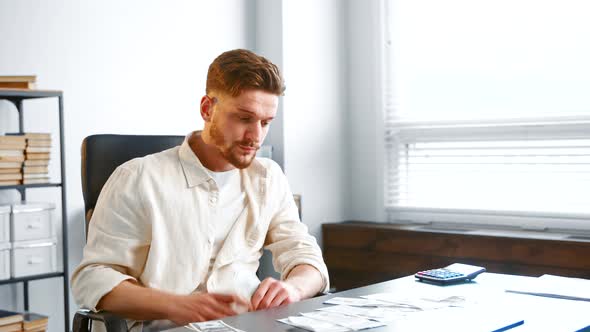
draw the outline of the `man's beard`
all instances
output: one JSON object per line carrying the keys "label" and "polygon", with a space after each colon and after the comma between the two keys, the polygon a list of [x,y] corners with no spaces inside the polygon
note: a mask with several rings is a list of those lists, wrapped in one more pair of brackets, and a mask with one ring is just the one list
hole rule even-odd
{"label": "man's beard", "polygon": [[255,148],[257,151],[260,147],[254,142],[250,140],[246,141],[232,142],[228,145],[223,134],[217,125],[215,121],[213,121],[210,130],[210,135],[213,140],[213,142],[225,159],[231,164],[237,168],[242,169],[247,168],[251,164],[255,157],[255,152],[250,155],[245,155],[240,149],[239,145]]}

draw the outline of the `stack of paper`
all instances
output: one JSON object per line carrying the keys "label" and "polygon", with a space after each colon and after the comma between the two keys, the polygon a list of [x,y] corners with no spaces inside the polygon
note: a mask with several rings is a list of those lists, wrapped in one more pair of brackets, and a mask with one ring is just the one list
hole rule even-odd
{"label": "stack of paper", "polygon": [[590,280],[576,278],[572,278],[549,275],[546,274],[536,279],[528,281],[525,283],[514,285],[506,290],[507,292],[532,295],[582,301],[590,301]]}
{"label": "stack of paper", "polygon": [[[497,302],[490,307],[483,305],[459,295],[450,295],[447,291],[446,294],[440,293],[410,297],[406,294],[394,293],[384,293],[368,295],[360,298],[335,297],[323,303],[334,305],[317,309],[315,312],[301,313],[301,316],[294,316],[278,320],[283,323],[299,327],[309,331],[324,332],[355,331],[388,325],[395,330],[425,330],[429,329],[438,330],[449,330],[465,332],[485,332],[509,329],[524,323],[521,315],[511,311],[498,315],[494,315],[494,319],[488,317],[490,312],[496,312],[503,311],[501,302]],[[461,321],[458,326],[457,322],[459,316]]]}
{"label": "stack of paper", "polygon": [[315,311],[314,312],[302,313],[301,316],[294,316],[278,320],[280,322],[299,327],[311,331],[324,332],[354,331],[383,326],[386,324],[360,317],[342,314],[337,312]]}
{"label": "stack of paper", "polygon": [[190,323],[187,328],[201,332],[245,332],[235,328],[228,325],[224,322],[220,320],[214,320],[216,321],[211,321],[195,323]]}
{"label": "stack of paper", "polygon": [[294,316],[279,320],[280,322],[302,328],[311,331],[321,332],[354,331],[382,326],[403,318],[412,313],[454,306],[464,302],[464,298],[455,296],[448,296],[440,298],[434,297],[430,299],[419,298],[413,299],[402,295],[387,293],[367,295],[362,298],[336,297],[328,300],[324,303],[334,305],[321,308],[314,312],[303,313],[299,316]]}

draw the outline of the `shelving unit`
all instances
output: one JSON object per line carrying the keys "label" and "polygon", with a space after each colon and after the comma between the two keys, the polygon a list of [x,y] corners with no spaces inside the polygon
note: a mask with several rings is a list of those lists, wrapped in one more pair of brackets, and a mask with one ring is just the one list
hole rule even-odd
{"label": "shelving unit", "polygon": [[59,187],[61,191],[62,256],[63,267],[61,272],[49,273],[9,279],[0,281],[0,285],[11,284],[23,282],[24,308],[25,312],[29,310],[29,281],[61,277],[63,281],[64,319],[65,332],[69,332],[69,295],[68,262],[67,221],[66,204],[65,150],[64,143],[63,116],[63,93],[59,91],[31,90],[0,89],[0,100],[6,100],[14,104],[18,112],[19,133],[24,133],[24,117],[23,100],[29,99],[46,98],[58,98],[59,133],[61,182],[57,183],[18,185],[0,186],[0,190],[17,190],[20,194],[22,202],[26,200],[26,193],[27,189],[54,187]]}

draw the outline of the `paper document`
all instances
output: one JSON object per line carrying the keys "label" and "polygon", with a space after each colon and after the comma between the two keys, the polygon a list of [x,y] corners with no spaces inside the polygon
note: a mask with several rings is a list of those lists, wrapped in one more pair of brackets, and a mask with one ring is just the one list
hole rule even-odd
{"label": "paper document", "polygon": [[337,305],[316,309],[319,311],[323,311],[339,313],[347,315],[355,316],[377,321],[385,323],[393,321],[396,319],[402,318],[406,316],[408,312],[401,312],[394,309],[388,308],[362,307],[357,307],[346,305]]}
{"label": "paper document", "polygon": [[418,297],[407,297],[392,293],[380,293],[364,296],[363,298],[380,301],[387,304],[382,306],[395,307],[401,310],[405,309],[407,311],[418,311],[438,309],[448,307],[463,307],[466,303],[466,298],[461,296],[437,296],[437,295]]}
{"label": "paper document", "polygon": [[351,306],[368,307],[377,307],[385,305],[386,303],[381,301],[362,298],[340,297],[334,297],[324,302],[324,304],[347,305]]}
{"label": "paper document", "polygon": [[549,297],[561,299],[584,301],[590,301],[590,280],[576,278],[572,278],[549,275],[546,274],[536,279],[531,280],[524,283],[516,284],[506,289],[507,292],[532,295]]}
{"label": "paper document", "polygon": [[313,311],[315,312],[301,313],[302,316],[328,322],[336,325],[348,328],[350,330],[360,330],[377,327],[384,326],[385,324],[379,322],[373,321],[360,317],[351,316],[339,313],[334,312],[318,311]]}
{"label": "paper document", "polygon": [[203,322],[195,323],[191,323],[187,325],[190,329],[195,330],[201,332],[244,332],[244,331],[234,328],[228,325],[219,319],[214,321]]}
{"label": "paper document", "polygon": [[279,322],[304,329],[309,331],[318,332],[347,332],[352,330],[345,327],[339,326],[335,324],[302,316],[292,316],[287,318],[278,320]]}

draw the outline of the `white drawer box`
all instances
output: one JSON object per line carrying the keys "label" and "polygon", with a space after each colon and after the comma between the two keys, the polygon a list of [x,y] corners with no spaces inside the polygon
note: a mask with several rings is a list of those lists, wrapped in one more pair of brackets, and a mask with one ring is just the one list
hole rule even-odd
{"label": "white drawer box", "polygon": [[52,218],[51,219],[52,211],[56,207],[50,203],[25,203],[23,204],[16,204],[12,205],[11,224],[11,241],[14,242],[50,238],[55,236],[54,233]]}
{"label": "white drawer box", "polygon": [[10,250],[11,246],[10,243],[0,243],[0,280],[10,279]]}
{"label": "white drawer box", "polygon": [[21,277],[25,276],[49,273],[56,271],[56,247],[57,241],[54,239],[48,239],[32,241],[16,242],[12,243],[11,270],[12,277]]}
{"label": "white drawer box", "polygon": [[5,242],[9,242],[10,240],[10,214],[11,208],[8,204],[7,206],[0,206],[0,244]]}

